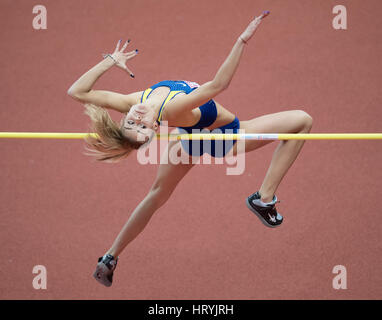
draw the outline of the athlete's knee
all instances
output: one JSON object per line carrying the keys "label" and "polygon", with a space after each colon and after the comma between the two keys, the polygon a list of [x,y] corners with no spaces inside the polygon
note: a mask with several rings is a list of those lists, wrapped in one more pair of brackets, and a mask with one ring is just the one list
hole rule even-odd
{"label": "athlete's knee", "polygon": [[302,110],[296,110],[297,113],[302,125],[302,130],[305,132],[310,131],[313,125],[313,119],[311,115],[310,115],[306,112]]}
{"label": "athlete's knee", "polygon": [[151,204],[157,208],[159,208],[165,204],[166,202],[170,197],[173,190],[164,185],[159,181],[156,181],[151,188],[147,196]]}
{"label": "athlete's knee", "polygon": [[310,131],[313,125],[313,119],[311,115],[305,112],[304,111],[305,115],[304,117],[305,121],[305,128],[309,131]]}

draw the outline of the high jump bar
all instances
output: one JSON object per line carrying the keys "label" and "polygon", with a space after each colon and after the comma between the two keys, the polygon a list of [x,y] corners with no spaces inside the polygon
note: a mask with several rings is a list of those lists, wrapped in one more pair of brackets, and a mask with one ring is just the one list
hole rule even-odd
{"label": "high jump bar", "polygon": [[[270,133],[242,133],[230,134],[208,133],[196,133],[192,134],[156,134],[156,139],[175,140],[382,140],[382,133],[298,133],[288,134],[282,133],[278,134]],[[83,139],[90,135],[94,137],[98,135],[94,133],[63,133],[41,132],[0,132],[0,138],[11,139]]]}

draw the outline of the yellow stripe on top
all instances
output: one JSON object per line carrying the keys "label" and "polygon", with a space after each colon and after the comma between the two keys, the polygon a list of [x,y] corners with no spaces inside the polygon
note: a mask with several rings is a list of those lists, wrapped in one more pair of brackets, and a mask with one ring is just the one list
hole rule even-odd
{"label": "yellow stripe on top", "polygon": [[147,98],[147,96],[151,93],[152,89],[150,88],[149,88],[145,90],[142,96],[141,102],[144,102]]}
{"label": "yellow stripe on top", "polygon": [[[162,105],[160,108],[157,120],[159,122],[161,121],[164,108],[167,103],[178,94],[181,93],[185,92],[183,91],[179,91],[173,90],[175,91],[170,91],[168,95],[162,104]],[[152,90],[153,89],[149,88],[145,90],[142,96],[141,102],[145,102],[145,101],[149,95],[152,91]]]}
{"label": "yellow stripe on top", "polygon": [[167,97],[163,103],[161,107],[159,112],[157,121],[161,122],[162,115],[165,105],[173,98],[178,94],[185,91],[171,91],[168,95]]}

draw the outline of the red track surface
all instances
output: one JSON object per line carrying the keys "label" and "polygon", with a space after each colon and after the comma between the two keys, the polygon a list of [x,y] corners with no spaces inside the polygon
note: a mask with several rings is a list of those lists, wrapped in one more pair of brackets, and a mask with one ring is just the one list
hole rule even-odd
{"label": "red track surface", "polygon": [[[103,287],[92,278],[96,260],[110,245],[124,223],[151,186],[157,169],[157,165],[141,166],[134,156],[117,165],[95,163],[83,154],[83,141],[33,140],[2,140],[0,163],[0,265],[0,299],[380,299],[382,295],[381,199],[382,179],[382,145],[380,141],[307,141],[299,157],[275,193],[282,202],[278,208],[285,218],[283,226],[276,229],[265,228],[245,205],[245,198],[260,187],[277,141],[246,156],[246,170],[242,176],[226,176],[224,165],[200,165],[193,168],[176,190],[169,202],[156,213],[145,230],[121,255],[112,289]],[[89,122],[81,106],[66,95],[66,91],[77,78],[101,60],[101,54],[113,50],[118,39],[132,39],[131,49],[139,48],[141,54],[128,65],[136,75],[135,81],[117,68],[111,70],[100,79],[95,87],[125,93],[141,90],[163,79],[186,79],[202,83],[211,79],[226,57],[236,38],[253,16],[267,9],[271,13],[247,48],[240,66],[229,89],[215,99],[243,120],[270,113],[299,108],[307,111],[315,120],[312,132],[381,132],[381,75],[382,4],[381,0],[301,1],[154,0],[116,1],[44,1],[48,14],[48,29],[39,31],[32,28],[34,1],[1,0],[0,5],[1,40],[0,61],[0,131],[85,132]],[[348,11],[348,30],[334,30],[332,8],[338,4],[345,5]],[[32,267],[40,264],[46,266],[48,274],[48,290],[34,290]],[[348,290],[334,290],[332,286],[334,265],[345,265],[348,273]]]}

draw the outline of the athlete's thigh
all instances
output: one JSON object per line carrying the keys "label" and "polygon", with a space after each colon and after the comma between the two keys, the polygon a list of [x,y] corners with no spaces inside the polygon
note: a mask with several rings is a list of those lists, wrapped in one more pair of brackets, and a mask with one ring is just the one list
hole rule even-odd
{"label": "athlete's thigh", "polygon": [[[173,190],[181,179],[185,176],[194,165],[190,159],[188,155],[181,154],[180,149],[180,141],[169,141],[169,143],[161,157],[160,165],[159,165],[156,177],[152,188],[160,187],[169,190]],[[175,155],[178,161],[175,161]]]}
{"label": "athlete's thigh", "polygon": [[[302,129],[308,115],[303,110],[290,110],[281,112],[265,115],[245,121],[240,121],[240,129],[244,129],[246,133],[297,133]],[[245,153],[259,148],[273,142],[275,140],[245,140]],[[238,140],[233,149],[234,155],[241,150],[240,143]]]}

